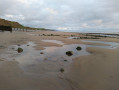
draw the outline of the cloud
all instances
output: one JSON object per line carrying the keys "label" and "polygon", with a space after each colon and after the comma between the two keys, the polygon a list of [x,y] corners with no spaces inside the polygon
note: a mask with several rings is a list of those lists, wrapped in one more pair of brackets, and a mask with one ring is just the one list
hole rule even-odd
{"label": "cloud", "polygon": [[18,21],[19,22],[26,26],[38,27],[42,27],[55,29],[70,30],[88,30],[94,29],[94,31],[98,31],[98,30],[102,29],[106,31],[109,29],[118,29],[119,27],[119,18],[118,20],[119,14],[119,5],[118,7],[119,0],[0,0],[0,17],[3,18],[10,20]]}

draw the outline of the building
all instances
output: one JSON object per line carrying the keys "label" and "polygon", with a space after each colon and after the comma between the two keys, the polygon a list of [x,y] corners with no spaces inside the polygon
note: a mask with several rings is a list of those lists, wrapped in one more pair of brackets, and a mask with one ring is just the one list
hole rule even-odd
{"label": "building", "polygon": [[8,31],[12,32],[12,28],[13,27],[9,26],[0,25],[0,31]]}

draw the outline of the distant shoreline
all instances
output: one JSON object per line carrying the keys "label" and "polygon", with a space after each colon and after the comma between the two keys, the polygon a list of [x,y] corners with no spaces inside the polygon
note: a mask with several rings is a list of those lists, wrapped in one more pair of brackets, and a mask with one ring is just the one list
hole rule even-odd
{"label": "distant shoreline", "polygon": [[79,33],[98,33],[111,34],[119,34],[119,30],[117,31],[112,31],[114,32],[108,31],[110,32],[105,32],[99,31],[101,32],[89,31],[84,31],[72,30],[55,30],[53,31],[66,32]]}

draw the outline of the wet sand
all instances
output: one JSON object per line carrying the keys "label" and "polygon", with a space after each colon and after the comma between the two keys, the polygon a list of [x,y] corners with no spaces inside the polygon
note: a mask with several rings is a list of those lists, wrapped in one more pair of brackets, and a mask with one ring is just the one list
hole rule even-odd
{"label": "wet sand", "polygon": [[118,68],[119,68],[118,64],[119,62],[118,58],[119,58],[118,52],[119,54],[119,49],[113,50],[109,49],[111,50],[104,49],[94,48],[88,48],[87,50],[90,52],[92,52],[92,55],[81,57],[74,59],[74,61],[71,67],[71,70],[67,76],[69,80],[74,81],[74,83],[77,83],[77,87],[81,89],[79,90],[118,90],[119,88],[118,84],[119,82],[119,77],[118,79],[119,73]]}
{"label": "wet sand", "polygon": [[[0,89],[3,90],[119,90],[119,85],[118,87],[119,80],[118,75],[119,77],[119,64],[118,66],[119,60],[118,61],[119,55],[118,56],[119,51],[119,48],[115,49],[108,49],[92,47],[88,47],[87,50],[90,54],[91,55],[87,55],[74,58],[73,59],[69,66],[70,66],[66,72],[65,70],[62,74],[59,69],[61,68],[62,64],[58,64],[56,61],[52,63],[50,61],[46,64],[37,64],[37,69],[32,69],[28,72],[24,71],[19,65],[21,64],[16,60],[7,60],[4,58],[0,58],[0,73],[1,71],[0,78]],[[27,32],[22,32],[14,31],[13,33],[5,32],[4,33],[0,32],[0,54],[4,53],[7,48],[12,45],[20,45],[27,44],[27,42],[31,41],[35,43],[34,49],[40,51],[45,49],[45,47],[61,47],[64,45],[53,42],[45,42],[41,40],[57,40],[62,41],[65,45],[76,44],[97,45],[103,46],[107,46],[109,45],[97,43],[83,42],[79,39],[79,40],[68,39],[71,35],[80,36],[78,35],[83,36],[83,35],[76,33],[67,33],[61,32],[47,31]],[[119,38],[101,38],[100,40],[102,41],[119,42]],[[55,35],[53,36],[47,36],[51,34]],[[45,66],[45,69],[40,68]],[[46,72],[42,72],[40,71],[45,71]],[[46,35],[41,35],[44,34]],[[65,63],[67,62],[62,62]]]}

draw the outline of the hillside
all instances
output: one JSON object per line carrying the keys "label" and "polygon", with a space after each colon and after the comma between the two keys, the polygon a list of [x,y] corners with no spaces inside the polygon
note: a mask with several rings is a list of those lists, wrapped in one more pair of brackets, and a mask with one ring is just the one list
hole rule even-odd
{"label": "hillside", "polygon": [[0,25],[8,26],[12,26],[14,28],[22,28],[25,27],[17,22],[10,21],[3,19],[0,18]]}
{"label": "hillside", "polygon": [[21,28],[34,30],[49,30],[51,29],[40,28],[36,28],[24,26],[18,23],[19,22],[10,21],[3,19],[0,18],[0,25],[7,26],[12,26],[12,28]]}

